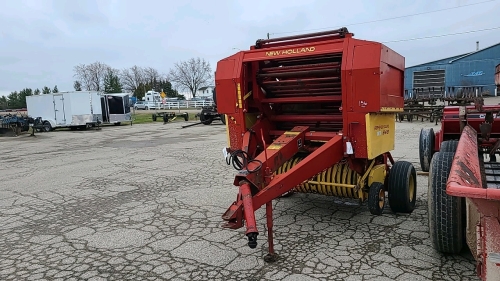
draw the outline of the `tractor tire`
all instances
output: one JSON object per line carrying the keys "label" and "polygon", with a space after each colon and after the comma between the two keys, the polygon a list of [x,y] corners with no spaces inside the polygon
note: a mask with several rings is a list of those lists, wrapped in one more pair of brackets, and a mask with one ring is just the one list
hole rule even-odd
{"label": "tractor tire", "polygon": [[41,124],[43,124],[43,131],[45,132],[49,132],[53,130],[53,129],[49,121],[45,121]]}
{"label": "tractor tire", "polygon": [[385,205],[385,191],[384,186],[382,183],[378,182],[374,182],[370,185],[369,189],[368,200],[368,205],[370,213],[374,215],[381,215],[383,212]]}
{"label": "tractor tire", "polygon": [[428,129],[423,128],[420,133],[419,142],[419,153],[420,163],[422,171],[427,172],[429,171],[430,165],[430,161],[431,161],[434,150],[435,141],[435,137],[434,132],[432,128],[428,128]]}
{"label": "tractor tire", "polygon": [[153,121],[157,121],[157,118],[156,114],[152,114],[152,119]]}
{"label": "tractor tire", "polygon": [[412,163],[405,161],[397,161],[390,170],[388,178],[388,199],[391,210],[396,213],[412,213],[415,208],[417,188],[417,182],[416,171]]}
{"label": "tractor tire", "polygon": [[226,115],[224,114],[220,114],[220,118],[222,123],[225,125],[226,125]]}
{"label": "tractor tire", "polygon": [[458,145],[458,140],[447,140],[449,141],[444,141],[441,143],[440,152],[451,152],[455,153],[457,149]]}
{"label": "tractor tire", "polygon": [[446,193],[446,186],[454,155],[454,152],[437,152],[432,158],[429,176],[428,193],[428,213],[429,227],[431,242],[434,248],[441,253],[458,254],[463,248],[464,235],[462,211],[463,205],[463,198],[451,196]]}
{"label": "tractor tire", "polygon": [[210,125],[212,123],[213,119],[210,117],[205,116],[204,111],[205,113],[205,109],[202,109],[201,113],[200,114],[200,121],[201,121],[203,125]]}

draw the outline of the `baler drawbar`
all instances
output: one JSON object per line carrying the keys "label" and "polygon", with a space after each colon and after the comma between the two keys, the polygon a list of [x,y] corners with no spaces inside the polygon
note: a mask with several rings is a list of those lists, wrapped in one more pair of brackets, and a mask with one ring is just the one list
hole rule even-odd
{"label": "baler drawbar", "polygon": [[240,187],[236,200],[222,216],[226,228],[237,229],[245,226],[249,246],[255,249],[259,232],[254,212],[266,204],[266,210],[269,250],[267,261],[275,260],[273,241],[272,200],[293,193],[317,193],[330,196],[357,199],[361,202],[367,202],[370,213],[380,216],[386,204],[386,192],[391,209],[395,212],[410,213],[414,210],[416,198],[416,173],[412,164],[405,161],[394,161],[389,151],[394,150],[395,136],[395,114],[404,110],[404,58],[381,43],[355,39],[346,27],[337,30],[271,39],[259,40],[246,51],[241,51],[218,62],[215,76],[218,113],[227,115],[226,129],[229,147],[225,149],[227,163],[232,165],[237,171],[233,185]]}

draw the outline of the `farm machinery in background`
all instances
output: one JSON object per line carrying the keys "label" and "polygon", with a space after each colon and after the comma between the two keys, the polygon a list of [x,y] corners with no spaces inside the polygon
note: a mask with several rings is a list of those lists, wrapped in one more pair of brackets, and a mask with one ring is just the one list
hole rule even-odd
{"label": "farm machinery in background", "polygon": [[482,87],[464,87],[457,89],[454,87],[449,87],[449,91],[445,92],[444,86],[437,88],[416,88],[412,90],[411,97],[407,90],[405,90],[405,100],[404,111],[397,114],[397,119],[401,122],[405,120],[405,119],[410,122],[421,119],[421,121],[428,120],[435,123],[437,125],[438,121],[442,119],[443,114],[443,110],[446,105],[451,106],[455,106],[470,105],[474,101],[476,97],[480,96],[478,90],[482,91]]}
{"label": "farm machinery in background", "polygon": [[203,107],[200,113],[199,114],[200,122],[205,125],[210,125],[213,121],[218,120],[220,120],[225,126],[226,122],[226,118],[225,114],[220,114],[217,110],[217,103],[216,88],[214,88],[213,93],[213,105]]}
{"label": "farm machinery in background", "polygon": [[474,100],[474,105],[464,106],[446,106],[443,111],[443,118],[441,122],[441,128],[436,132],[431,128],[421,129],[419,142],[420,162],[422,170],[429,172],[428,191],[428,204],[429,230],[432,244],[437,251],[448,254],[459,254],[466,246],[475,258],[477,264],[476,268],[478,276],[483,280],[500,280],[500,162],[496,162],[500,146],[500,105],[484,105],[483,98],[479,97]]}
{"label": "farm machinery in background", "polygon": [[41,118],[35,118],[24,115],[18,114],[12,114],[11,113],[4,115],[0,115],[0,134],[6,134],[12,132],[15,136],[19,136],[23,132],[27,132],[32,127],[32,131],[31,135],[34,136],[35,129],[37,131],[43,130],[44,128]]}
{"label": "farm machinery in background", "polygon": [[404,110],[404,57],[380,43],[356,39],[345,27],[337,30],[278,38],[258,40],[249,50],[239,52],[218,62],[215,76],[217,92],[217,113],[226,115],[226,125],[228,145],[223,151],[226,155],[226,161],[237,170],[233,183],[237,188],[236,199],[222,216],[225,228],[234,229],[245,227],[249,248],[256,248],[259,231],[254,212],[265,205],[267,221],[268,254],[264,259],[270,263],[278,257],[274,251],[272,205],[274,199],[297,193],[313,193],[344,198],[366,203],[370,212],[375,215],[382,214],[386,205],[386,197],[392,212],[411,214],[415,208],[417,181],[415,168],[410,162],[394,160],[390,152],[395,146],[396,113]]}
{"label": "farm machinery in background", "polygon": [[208,125],[212,124],[213,121],[220,120],[225,126],[226,122],[226,115],[224,114],[220,114],[217,110],[217,103],[216,90],[214,87],[213,94],[213,105],[207,106],[202,107],[201,112],[197,113],[195,117],[199,118],[200,122],[182,126],[182,128],[185,128],[203,124],[204,125]]}

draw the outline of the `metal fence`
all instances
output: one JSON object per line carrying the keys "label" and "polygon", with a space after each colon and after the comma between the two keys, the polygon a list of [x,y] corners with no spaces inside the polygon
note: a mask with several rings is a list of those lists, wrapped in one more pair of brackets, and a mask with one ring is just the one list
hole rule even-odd
{"label": "metal fence", "polygon": [[179,101],[170,101],[163,103],[160,102],[155,104],[157,109],[170,109],[191,108],[201,108],[206,106],[210,106],[214,105],[214,101],[207,101],[203,100],[197,101],[187,101],[181,100]]}

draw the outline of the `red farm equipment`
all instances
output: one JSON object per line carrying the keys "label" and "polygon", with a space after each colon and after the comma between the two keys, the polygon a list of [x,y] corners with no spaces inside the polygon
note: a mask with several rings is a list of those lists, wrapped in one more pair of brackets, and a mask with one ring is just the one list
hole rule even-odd
{"label": "red farm equipment", "polygon": [[395,148],[395,114],[404,110],[404,57],[380,43],[355,39],[345,27],[337,30],[286,37],[259,40],[248,50],[239,52],[218,62],[216,71],[217,105],[218,112],[227,116],[226,127],[229,147],[224,150],[227,163],[233,166],[237,171],[233,184],[239,188],[236,200],[222,216],[224,228],[237,229],[245,226],[249,248],[256,248],[258,231],[254,212],[266,204],[266,211],[269,254],[265,257],[265,261],[274,261],[276,257],[273,244],[272,200],[293,193],[318,193],[323,195],[347,198],[366,202],[371,213],[378,216],[382,213],[387,200],[393,212],[410,213],[415,209],[416,193],[416,170],[410,162],[402,161],[395,162],[389,151]]}
{"label": "red farm equipment", "polygon": [[445,107],[440,131],[435,132],[431,129],[422,129],[420,136],[420,148],[422,169],[429,170],[428,195],[429,230],[432,243],[437,251],[447,254],[457,254],[468,247],[476,261],[477,274],[483,280],[500,280],[500,164],[496,160],[500,145],[500,110],[500,106],[485,106],[482,98],[478,98],[473,106]]}

